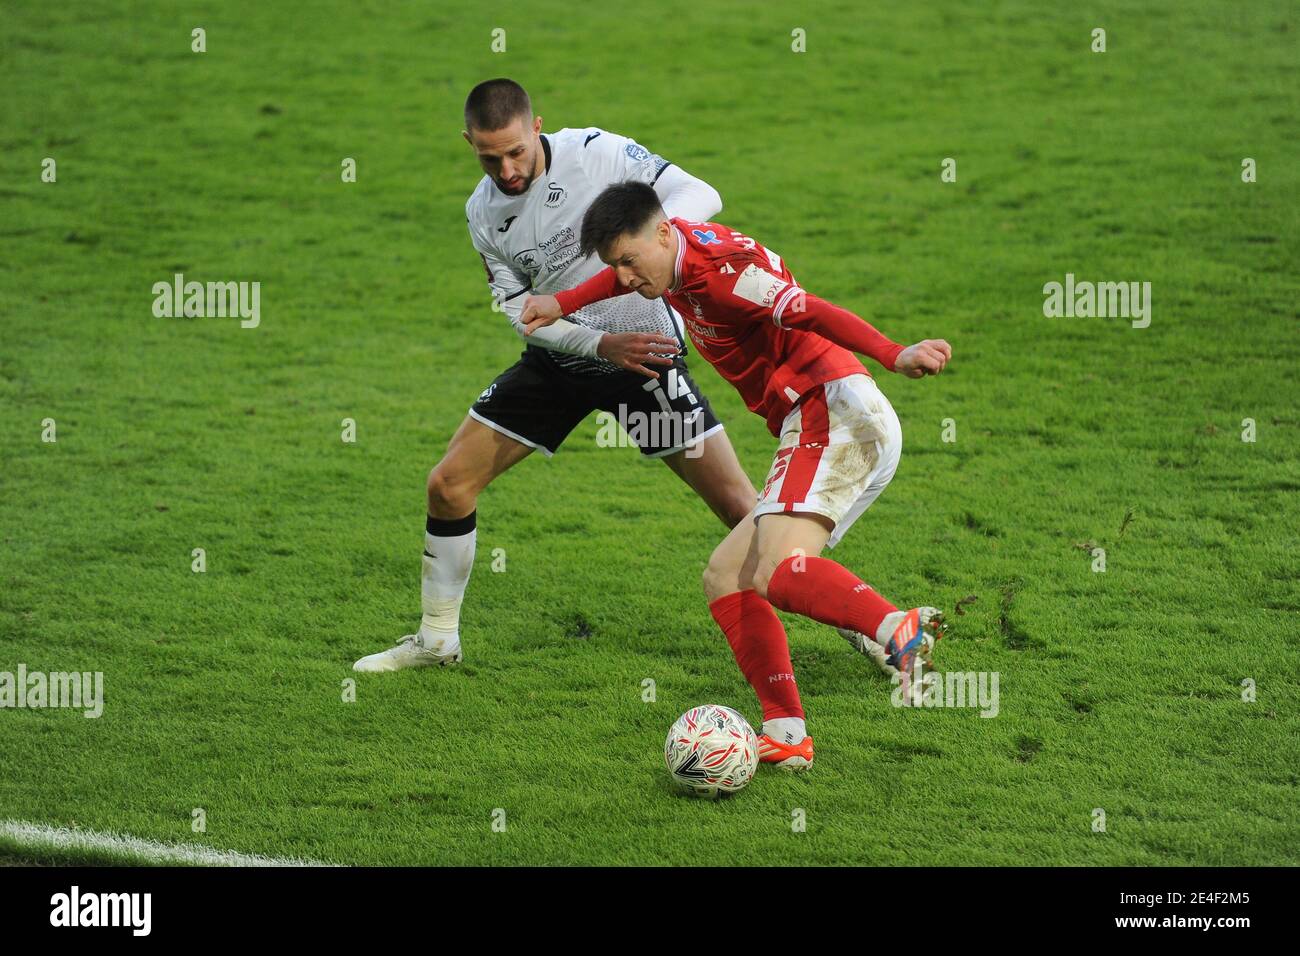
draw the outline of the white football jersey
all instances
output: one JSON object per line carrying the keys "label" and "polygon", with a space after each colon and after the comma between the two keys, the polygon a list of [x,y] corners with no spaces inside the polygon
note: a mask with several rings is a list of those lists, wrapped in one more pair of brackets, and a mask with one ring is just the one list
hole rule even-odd
{"label": "white football jersey", "polygon": [[[606,187],[632,179],[653,185],[670,163],[627,138],[598,128],[564,129],[541,136],[547,167],[521,196],[505,195],[486,174],[465,206],[472,243],[484,260],[490,289],[517,328],[523,297],[527,293],[550,294],[574,287],[605,267],[596,255],[579,256],[579,241],[583,214]],[[566,317],[572,323],[602,332],[640,331],[664,335],[683,343],[679,319],[664,300],[629,294],[598,302]],[[549,356],[566,370],[579,374],[606,374],[618,368],[602,360],[552,350]]]}

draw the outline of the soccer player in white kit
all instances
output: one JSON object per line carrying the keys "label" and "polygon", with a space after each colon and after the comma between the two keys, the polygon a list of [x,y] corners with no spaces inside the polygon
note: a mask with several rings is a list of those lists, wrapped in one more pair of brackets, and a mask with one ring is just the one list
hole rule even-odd
{"label": "soccer player in white kit", "polygon": [[[595,304],[528,338],[522,358],[493,381],[475,401],[427,482],[427,515],[422,580],[422,617],[419,629],[386,650],[362,658],[353,665],[359,671],[394,671],[405,667],[452,664],[461,661],[460,608],[474,562],[478,494],[499,475],[536,450],[551,457],[569,433],[594,410],[671,417],[680,427],[630,433],[647,457],[659,458],[697,493],[730,529],[753,509],[757,496],[710,405],[692,380],[681,357],[686,350],[680,319],[664,301],[632,297]],[[579,251],[580,223],[589,203],[608,185],[631,179],[650,185],[671,214],[706,220],[722,208],[717,190],[627,138],[599,128],[563,129],[545,135],[525,90],[509,79],[479,83],[466,98],[464,133],[485,174],[465,206],[471,241],[482,258],[490,290],[522,340],[520,313],[525,293],[558,291],[576,285],[601,270],[602,262]]]}

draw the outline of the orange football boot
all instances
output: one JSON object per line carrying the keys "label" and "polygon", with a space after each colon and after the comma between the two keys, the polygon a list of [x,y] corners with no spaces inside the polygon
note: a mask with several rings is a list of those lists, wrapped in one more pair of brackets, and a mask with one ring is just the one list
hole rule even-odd
{"label": "orange football boot", "polygon": [[759,746],[758,750],[760,762],[769,763],[791,770],[802,770],[811,766],[814,758],[814,749],[812,737],[806,735],[799,744],[788,744],[780,742],[768,735],[760,734],[758,738]]}

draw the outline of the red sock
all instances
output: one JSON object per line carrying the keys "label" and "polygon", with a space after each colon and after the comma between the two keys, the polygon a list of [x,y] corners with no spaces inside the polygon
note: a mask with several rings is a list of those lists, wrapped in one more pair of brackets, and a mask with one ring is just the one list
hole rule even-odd
{"label": "red sock", "polygon": [[[768,599],[773,606],[832,626],[858,631],[874,641],[878,627],[885,616],[898,609],[846,568],[831,560],[818,557],[791,557],[781,563],[771,577],[767,589]],[[794,570],[795,561],[802,562],[802,570]]]}
{"label": "red sock", "polygon": [[710,611],[723,632],[743,673],[761,701],[764,720],[786,717],[804,718],[804,714],[792,669],[787,639],[783,626],[769,603],[751,589],[726,595],[710,603]]}

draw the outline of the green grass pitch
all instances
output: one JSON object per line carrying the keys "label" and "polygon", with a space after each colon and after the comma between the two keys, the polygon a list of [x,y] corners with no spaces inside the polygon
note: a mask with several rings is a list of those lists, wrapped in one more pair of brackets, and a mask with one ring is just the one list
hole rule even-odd
{"label": "green grass pitch", "polygon": [[[103,671],[106,709],[93,721],[72,710],[0,709],[0,818],[257,854],[357,864],[1300,864],[1300,389],[1297,378],[1300,21],[1289,3],[821,4],[803,13],[763,4],[649,4],[638,18],[597,7],[336,3],[301,12],[240,0],[185,12],[163,3],[21,3],[7,5],[0,60],[0,669]],[[889,684],[827,627],[785,617],[819,759],[802,777],[763,769],[744,793],[714,804],[673,796],[662,768],[662,739],[677,714],[703,701],[759,711],[705,605],[698,578],[723,528],[665,467],[597,444],[594,417],[549,462],[533,455],[480,498],[478,556],[461,620],[467,656],[462,668],[358,677],[355,703],[342,700],[352,661],[395,640],[418,622],[425,477],[476,394],[520,353],[519,341],[490,306],[462,208],[480,173],[460,134],[463,97],[475,82],[502,74],[525,84],[546,127],[599,125],[631,136],[719,188],[724,221],[780,251],[807,288],[856,311],[897,340],[947,337],[955,359],[937,380],[878,375],[905,427],[898,477],[833,555],[898,603],[965,604],[935,662],[1000,675],[1000,713],[892,708]],[[154,318],[151,286],[178,271],[193,279],[261,282],[261,321]],[[1043,284],[1077,279],[1151,282],[1152,322],[1043,316]],[[775,442],[711,368],[690,360],[755,482],[764,476]],[[47,853],[5,837],[0,852],[17,861],[113,858],[110,852]],[[340,181],[343,158],[357,160],[357,182]],[[943,159],[957,160],[957,182],[940,181]],[[206,53],[191,52],[193,28],[206,29]]]}

